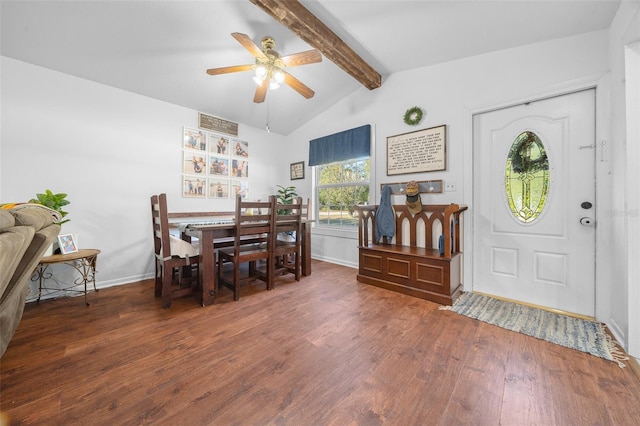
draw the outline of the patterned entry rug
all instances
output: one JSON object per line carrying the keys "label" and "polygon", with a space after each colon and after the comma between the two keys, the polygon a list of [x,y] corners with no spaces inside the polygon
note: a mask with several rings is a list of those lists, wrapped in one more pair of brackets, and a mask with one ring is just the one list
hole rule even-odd
{"label": "patterned entry rug", "polygon": [[440,309],[447,310],[510,330],[518,332],[560,345],[578,350],[605,359],[616,362],[621,367],[625,367],[624,361],[629,359],[612,338],[605,330],[602,323],[567,316],[544,310],[530,307],[515,303],[501,300],[476,293],[466,292],[457,299],[453,306],[441,306]]}

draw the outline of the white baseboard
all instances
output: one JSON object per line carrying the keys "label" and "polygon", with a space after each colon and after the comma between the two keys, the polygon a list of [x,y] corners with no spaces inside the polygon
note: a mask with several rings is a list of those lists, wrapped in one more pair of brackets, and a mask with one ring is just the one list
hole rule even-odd
{"label": "white baseboard", "polygon": [[[154,278],[154,272],[148,272],[150,273],[126,277],[107,281],[97,280],[96,287],[98,290],[100,289],[123,285],[141,281]],[[60,297],[71,297],[84,296],[84,293],[78,290],[82,289],[82,285],[74,286],[74,291],[54,290],[43,291],[40,300],[54,299]],[[38,299],[38,293],[31,290],[26,299],[25,303],[36,302]],[[93,290],[93,284],[91,282],[86,286],[89,292]]]}
{"label": "white baseboard", "polygon": [[[141,281],[154,278],[154,272],[148,272],[150,273],[132,276],[106,281],[97,279],[96,288],[100,289],[123,285]],[[358,269],[358,263],[348,262],[336,258],[320,256],[322,257],[314,256],[313,259],[319,260],[331,263],[337,264],[355,269]],[[61,291],[59,292],[46,294],[42,294],[41,300],[45,300],[60,297],[68,297],[83,296],[83,293],[74,291],[75,292],[67,292]],[[28,295],[26,303],[37,301],[37,294],[32,293]],[[90,283],[88,287],[92,289],[92,285]]]}
{"label": "white baseboard", "polygon": [[314,259],[323,261],[340,265],[356,269],[358,269],[358,264],[353,262],[349,262],[339,259],[329,257],[321,256],[313,256],[312,258]]}
{"label": "white baseboard", "polygon": [[626,352],[627,348],[627,343],[625,334],[615,321],[611,317],[608,322],[605,323],[607,327],[612,334],[618,343]]}
{"label": "white baseboard", "polygon": [[111,287],[126,284],[137,282],[154,278],[154,271],[145,274],[141,274],[133,276],[106,281],[98,281],[96,286],[98,289]]}

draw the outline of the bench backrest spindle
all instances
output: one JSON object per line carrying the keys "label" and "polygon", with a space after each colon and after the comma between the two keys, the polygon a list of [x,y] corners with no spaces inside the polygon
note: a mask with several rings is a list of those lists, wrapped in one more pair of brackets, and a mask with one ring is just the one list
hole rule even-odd
{"label": "bench backrest spindle", "polygon": [[359,236],[358,241],[359,247],[384,244],[390,244],[413,247],[422,247],[432,249],[440,248],[441,255],[449,260],[453,254],[461,252],[461,226],[462,214],[468,206],[455,204],[444,205],[426,204],[422,206],[422,211],[413,216],[406,205],[393,205],[396,223],[395,234],[392,241],[388,241],[388,237],[382,237],[382,242],[376,242],[373,233],[375,226],[375,215],[378,205],[353,206],[358,215]]}

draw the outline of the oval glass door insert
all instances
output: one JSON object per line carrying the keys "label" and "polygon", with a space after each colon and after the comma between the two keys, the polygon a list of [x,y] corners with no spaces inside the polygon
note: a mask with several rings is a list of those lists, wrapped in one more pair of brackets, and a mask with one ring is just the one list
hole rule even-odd
{"label": "oval glass door insert", "polygon": [[535,221],[543,211],[547,198],[549,187],[549,164],[546,151],[539,137],[531,131],[525,131],[518,135],[511,146],[508,156],[505,169],[505,188],[509,207],[515,218],[524,223],[529,223]]}

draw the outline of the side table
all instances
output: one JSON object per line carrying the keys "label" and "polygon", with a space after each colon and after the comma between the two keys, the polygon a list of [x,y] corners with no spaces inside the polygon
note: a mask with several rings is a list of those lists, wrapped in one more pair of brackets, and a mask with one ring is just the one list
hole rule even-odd
{"label": "side table", "polygon": [[[81,249],[76,252],[67,254],[55,254],[50,256],[46,256],[41,259],[35,271],[37,276],[31,279],[39,281],[38,302],[40,301],[42,290],[84,292],[85,300],[85,304],[89,306],[87,299],[87,283],[93,282],[93,290],[97,292],[95,279],[97,256],[101,251],[97,249]],[[53,273],[47,270],[51,264],[65,264],[72,267],[82,275],[74,281],[73,285],[67,288],[50,288],[43,286],[43,281],[53,277]],[[83,284],[85,290],[78,290],[73,288]]]}

